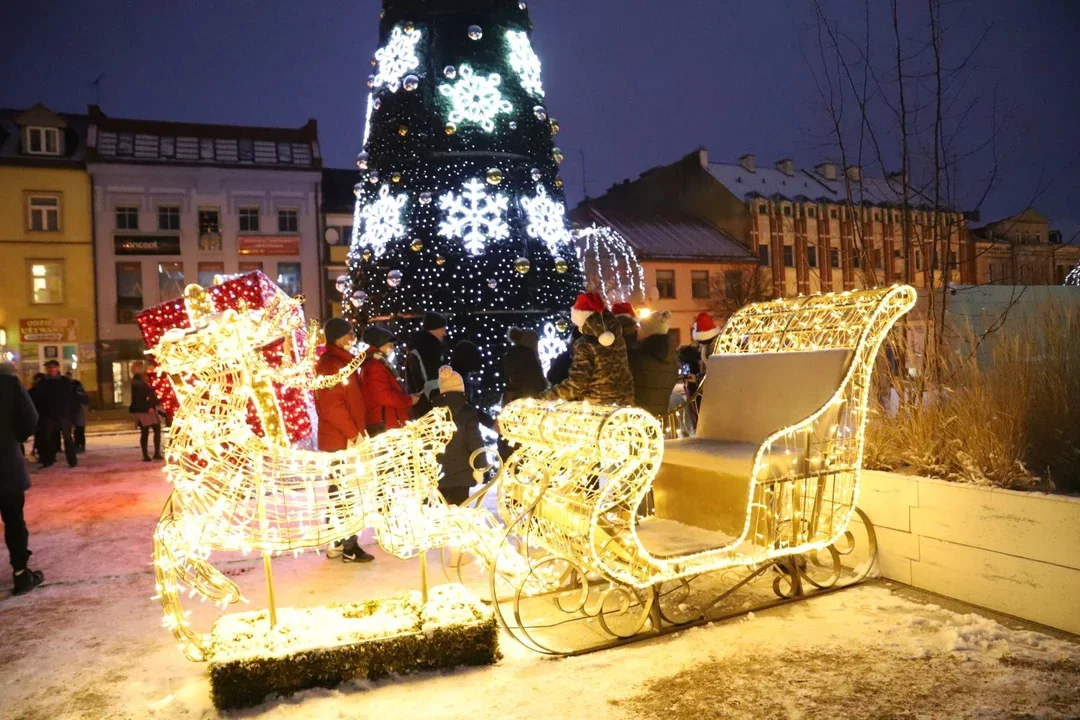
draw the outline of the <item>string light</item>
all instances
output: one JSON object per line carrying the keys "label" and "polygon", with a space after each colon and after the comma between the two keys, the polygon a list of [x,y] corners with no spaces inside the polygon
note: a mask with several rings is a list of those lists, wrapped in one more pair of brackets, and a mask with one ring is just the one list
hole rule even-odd
{"label": "string light", "polygon": [[568,346],[566,339],[560,336],[554,324],[549,322],[544,324],[542,333],[540,335],[538,345],[538,352],[545,376],[547,375],[555,358],[565,352]]}
{"label": "string light", "polygon": [[475,178],[463,183],[461,195],[456,195],[451,191],[440,196],[439,206],[444,212],[444,218],[439,227],[439,234],[448,238],[461,238],[467,251],[474,255],[482,254],[487,242],[509,238],[509,227],[504,219],[508,208],[508,197],[502,193],[487,194],[483,181]]}
{"label": "string light", "polygon": [[502,79],[498,73],[492,73],[485,77],[475,74],[468,64],[462,63],[458,69],[456,82],[439,86],[439,92],[451,102],[451,109],[448,115],[449,123],[469,123],[478,125],[489,133],[494,130],[494,119],[501,113],[509,113],[512,109],[511,103],[503,98],[499,88]]}
{"label": "string light", "polygon": [[377,70],[374,80],[374,88],[384,87],[395,93],[399,90],[403,77],[420,67],[420,61],[416,49],[422,34],[420,30],[414,28],[411,32],[405,32],[399,27],[394,27],[391,32],[390,39],[384,47],[376,51]]}
{"label": "string light", "polygon": [[621,234],[609,227],[593,225],[574,230],[575,249],[585,275],[587,288],[598,290],[609,302],[623,302],[642,303],[646,296],[644,272],[634,249]]}
{"label": "string light", "polygon": [[509,48],[509,61],[511,66],[517,74],[522,87],[528,92],[538,97],[544,97],[541,80],[541,63],[533,48],[526,32],[511,30],[506,32],[506,37]]}

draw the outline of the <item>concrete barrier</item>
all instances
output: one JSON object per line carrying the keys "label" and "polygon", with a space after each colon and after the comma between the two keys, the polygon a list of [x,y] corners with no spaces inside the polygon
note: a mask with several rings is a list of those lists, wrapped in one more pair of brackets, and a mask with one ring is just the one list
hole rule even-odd
{"label": "concrete barrier", "polygon": [[1080,635],[1080,498],[1004,490],[892,473],[864,470],[861,475],[858,503],[876,527],[879,546],[879,566],[882,576],[923,589]]}

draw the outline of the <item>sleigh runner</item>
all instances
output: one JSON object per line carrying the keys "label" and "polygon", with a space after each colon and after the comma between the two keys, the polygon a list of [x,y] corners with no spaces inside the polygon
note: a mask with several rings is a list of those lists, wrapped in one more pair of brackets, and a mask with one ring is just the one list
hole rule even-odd
{"label": "sleigh runner", "polygon": [[[889,288],[811,296],[749,305],[732,316],[713,346],[695,437],[664,441],[660,422],[642,410],[585,404],[520,400],[504,409],[499,421],[506,438],[520,446],[501,469],[498,510],[531,566],[509,588],[496,560],[489,588],[505,628],[526,645],[545,652],[574,653],[721,617],[735,605],[738,612],[857,582],[867,574],[877,551],[872,526],[856,507],[871,377],[876,356],[889,330],[915,304],[915,291],[906,285]],[[772,577],[772,599],[754,593],[755,580]],[[592,632],[568,632],[574,624],[591,626]],[[865,543],[854,542],[858,530]]]}

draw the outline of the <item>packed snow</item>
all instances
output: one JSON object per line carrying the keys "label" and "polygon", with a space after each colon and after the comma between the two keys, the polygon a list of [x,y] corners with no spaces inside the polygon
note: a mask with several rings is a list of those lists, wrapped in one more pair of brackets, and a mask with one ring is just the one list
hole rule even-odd
{"label": "packed snow", "polygon": [[[1080,716],[1080,644],[1071,636],[1043,634],[1016,622],[1004,625],[964,605],[961,613],[927,602],[925,595],[877,582],[728,621],[580,657],[556,659],[533,653],[502,634],[503,659],[495,666],[347,684],[336,689],[307,691],[224,717],[317,719],[386,717],[489,718],[696,718],[1063,717]],[[158,463],[141,463],[135,435],[90,436],[90,451],[75,471],[59,466],[35,473],[26,504],[34,568],[45,572],[46,584],[26,596],[11,597],[8,581],[0,581],[0,718],[26,720],[223,717],[212,707],[204,665],[185,661],[162,622],[150,562],[152,533],[170,489]],[[366,533],[361,543],[377,557],[371,564],[347,564],[313,553],[274,559],[275,591],[279,607],[309,607],[397,596],[419,588],[419,561],[400,562],[382,553]],[[221,554],[211,560],[238,584],[252,604],[228,612],[249,612],[267,607],[260,557]],[[213,605],[186,600],[193,625],[205,633],[223,613]],[[442,581],[437,552],[429,558],[431,582]]]}

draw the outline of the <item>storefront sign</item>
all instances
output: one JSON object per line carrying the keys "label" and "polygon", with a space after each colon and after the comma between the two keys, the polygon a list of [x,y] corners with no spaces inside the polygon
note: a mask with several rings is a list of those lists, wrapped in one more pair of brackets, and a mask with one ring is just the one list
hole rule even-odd
{"label": "storefront sign", "polygon": [[115,235],[114,240],[114,246],[115,254],[119,256],[126,255],[180,255],[180,236],[132,235]]}
{"label": "storefront sign", "polygon": [[44,342],[67,343],[73,343],[78,341],[78,321],[74,319],[56,318],[58,319],[23,319],[19,320],[20,341],[24,343],[40,343]]}
{"label": "storefront sign", "polygon": [[296,236],[238,236],[239,254],[244,255],[278,256],[295,255],[300,255],[300,238]]}

